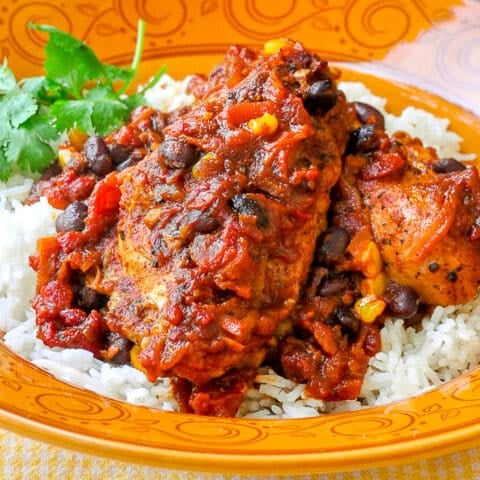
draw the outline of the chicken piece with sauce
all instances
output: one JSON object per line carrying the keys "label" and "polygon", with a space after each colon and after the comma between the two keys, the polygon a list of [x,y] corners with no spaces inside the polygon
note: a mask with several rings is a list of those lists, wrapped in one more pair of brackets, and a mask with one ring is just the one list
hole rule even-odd
{"label": "chicken piece with sauce", "polygon": [[[387,278],[402,286],[412,288],[418,294],[420,303],[430,305],[455,305],[468,302],[475,296],[480,280],[480,180],[477,168],[469,166],[451,158],[440,159],[434,149],[423,146],[420,140],[400,131],[390,136],[383,131],[383,125],[375,122],[371,121],[361,125],[356,124],[348,147],[343,172],[336,190],[338,196],[334,206],[334,223],[346,229],[358,247],[372,238],[379,249]],[[350,107],[350,118],[354,107]]]}
{"label": "chicken piece with sauce", "polygon": [[[164,375],[176,378],[177,395],[184,409],[204,414],[233,416],[280,323],[292,312],[308,274],[317,237],[326,227],[331,190],[341,173],[341,156],[348,139],[345,96],[337,90],[327,63],[295,42],[271,43],[259,54],[245,48],[233,47],[203,85],[197,87],[199,99],[190,110],[163,130],[163,142],[140,162],[119,172],[113,172],[97,183],[90,197],[83,231],[59,233],[56,238],[44,240],[32,264],[39,273],[35,306],[40,335],[48,345],[87,347],[103,358],[112,358],[118,349],[112,337],[125,339],[132,344],[132,363],[146,372],[150,381]],[[82,311],[76,298],[78,277],[91,290],[105,296],[109,301],[101,310]]]}
{"label": "chicken piece with sauce", "polygon": [[[187,114],[164,130],[165,140],[160,148],[122,178],[117,250],[112,261],[103,271],[104,280],[116,283],[111,295],[106,319],[110,328],[133,341],[136,360],[152,380],[158,376],[173,375],[200,387],[232,370],[255,370],[263,361],[266,347],[280,323],[294,308],[311,263],[316,235],[325,228],[330,190],[338,178],[341,166],[340,156],[346,141],[344,96],[337,92],[325,62],[307,52],[299,44],[287,43],[275,54],[257,56],[247,49],[232,48],[227,54],[226,61],[205,85],[202,98]],[[219,408],[234,413],[232,400],[219,402],[203,391],[191,396],[190,405],[196,412],[217,414]]]}
{"label": "chicken piece with sauce", "polygon": [[279,344],[279,357],[284,375],[298,383],[306,383],[309,396],[327,400],[357,399],[360,394],[369,359],[380,349],[380,329],[385,313],[404,319],[407,325],[418,322],[427,306],[467,303],[476,295],[480,278],[480,247],[479,236],[480,214],[480,187],[478,171],[453,159],[439,159],[435,150],[423,146],[420,141],[400,131],[389,137],[384,130],[383,116],[371,106],[359,103],[348,104],[348,114],[351,133],[340,180],[332,192],[331,223],[328,230],[320,235],[317,249],[308,280],[292,315],[293,333],[284,335]]}

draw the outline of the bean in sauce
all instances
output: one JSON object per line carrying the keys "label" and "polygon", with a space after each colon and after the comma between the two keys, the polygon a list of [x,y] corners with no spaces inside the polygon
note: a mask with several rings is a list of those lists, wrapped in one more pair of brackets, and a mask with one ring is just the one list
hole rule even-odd
{"label": "bean in sauce", "polygon": [[217,229],[220,225],[219,221],[216,218],[209,215],[202,215],[197,220],[194,227],[194,232],[202,234],[210,233]]}
{"label": "bean in sauce", "polygon": [[108,337],[109,348],[113,348],[118,349],[118,352],[111,358],[111,362],[117,365],[124,365],[130,363],[130,351],[134,343],[114,332],[111,332]]}
{"label": "bean in sauce", "polygon": [[335,226],[328,229],[324,235],[317,253],[318,260],[327,263],[332,263],[338,261],[343,256],[350,241],[349,233],[345,229]]}
{"label": "bean in sauce", "polygon": [[112,169],[112,159],[109,150],[102,137],[98,136],[89,137],[84,146],[84,152],[87,163],[91,171],[100,176],[103,176],[109,173]]}
{"label": "bean in sauce", "polygon": [[372,106],[362,102],[354,102],[355,110],[361,122],[365,124],[370,123],[373,118],[375,124],[381,129],[384,130],[385,126],[384,116],[381,112]]}
{"label": "bean in sauce", "polygon": [[57,232],[68,231],[82,231],[85,227],[84,221],[87,215],[88,209],[87,205],[83,202],[78,201],[70,203],[63,212],[59,214],[55,222],[55,225]]}
{"label": "bean in sauce", "polygon": [[360,322],[354,313],[349,307],[341,306],[336,308],[334,312],[334,317],[335,321],[339,324],[346,333],[353,335],[357,335],[360,330]]}
{"label": "bean in sauce", "polygon": [[408,319],[414,316],[417,312],[419,304],[419,296],[413,288],[408,286],[403,286],[393,281],[389,281],[385,293],[385,300],[391,313],[396,317],[404,319]]}
{"label": "bean in sauce", "polygon": [[246,197],[245,195],[237,194],[232,199],[232,204],[233,208],[237,213],[242,214],[256,216],[257,218],[257,223],[258,227],[263,228],[267,227],[268,223],[268,216],[263,207],[259,202],[254,199]]}
{"label": "bean in sauce", "polygon": [[165,165],[171,168],[183,168],[193,164],[198,159],[199,153],[196,147],[181,139],[175,138],[166,138],[159,148],[164,158]]}
{"label": "bean in sauce", "polygon": [[346,289],[348,285],[348,279],[342,276],[331,276],[333,277],[328,277],[323,280],[320,286],[319,290],[319,294],[324,297],[331,297],[336,295],[342,292]]}
{"label": "bean in sauce", "polygon": [[101,294],[95,290],[84,285],[79,290],[76,297],[78,306],[83,309],[90,311],[94,309],[99,310],[104,307],[107,301],[107,297]]}
{"label": "bean in sauce", "polygon": [[375,134],[376,128],[377,128],[375,124],[366,124],[361,126],[355,130],[350,134],[350,138],[347,147],[347,152],[352,153],[362,152],[363,153],[369,152],[375,148],[377,140]]}
{"label": "bean in sauce", "polygon": [[118,165],[127,160],[131,152],[130,148],[124,145],[118,144],[113,144],[108,147],[109,149],[111,160],[114,165]]}
{"label": "bean in sauce", "polygon": [[307,88],[304,103],[306,109],[312,114],[323,113],[331,109],[336,104],[337,98],[337,93],[332,83],[329,79],[323,79],[315,82]]}
{"label": "bean in sauce", "polygon": [[432,167],[434,172],[440,174],[452,173],[453,172],[465,170],[466,166],[457,160],[453,158],[444,158],[437,161]]}

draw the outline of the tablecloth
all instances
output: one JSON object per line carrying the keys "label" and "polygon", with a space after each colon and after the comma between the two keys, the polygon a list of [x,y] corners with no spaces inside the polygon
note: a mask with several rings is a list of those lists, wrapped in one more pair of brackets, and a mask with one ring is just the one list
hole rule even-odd
{"label": "tablecloth", "polygon": [[[240,480],[258,478],[272,480],[281,476],[281,472],[277,475],[260,477],[238,474],[226,475],[166,470],[158,467],[135,465],[80,453],[64,449],[34,440],[0,429],[0,480],[78,480],[102,479],[123,480],[229,480]],[[404,480],[428,479],[443,480],[480,480],[480,448],[474,448],[441,457],[423,460],[407,464],[352,472],[294,476],[290,475],[282,477],[286,479],[323,480]]]}

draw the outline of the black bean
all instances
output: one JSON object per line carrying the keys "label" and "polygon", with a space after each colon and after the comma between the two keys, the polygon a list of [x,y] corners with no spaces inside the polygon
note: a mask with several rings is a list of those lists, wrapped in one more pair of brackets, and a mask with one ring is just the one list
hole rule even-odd
{"label": "black bean", "polygon": [[99,310],[105,306],[107,301],[107,296],[100,293],[95,290],[84,285],[78,291],[76,295],[76,300],[79,307],[87,311],[94,310],[92,309]]}
{"label": "black bean", "polygon": [[124,161],[117,165],[116,166],[115,170],[120,171],[121,171],[133,165],[134,165],[144,158],[145,154],[142,150],[143,149],[134,149],[128,157]]}
{"label": "black bean", "polygon": [[319,291],[320,296],[325,297],[331,297],[336,295],[342,292],[346,289],[348,285],[348,281],[345,277],[339,276],[335,276],[333,277],[328,277],[324,279],[320,286]]}
{"label": "black bean", "polygon": [[121,171],[137,163],[135,159],[131,157],[128,157],[126,160],[117,165],[115,169],[118,171]]}
{"label": "black bean", "polygon": [[131,341],[121,336],[117,333],[111,332],[107,340],[109,347],[113,347],[119,351],[111,358],[111,362],[118,365],[124,365],[130,363],[130,351],[133,345]]}
{"label": "black bean", "polygon": [[306,89],[304,101],[304,105],[310,114],[314,114],[323,113],[331,109],[336,104],[337,98],[337,92],[335,86],[329,79],[323,79],[315,82]]}
{"label": "black bean", "polygon": [[118,144],[113,144],[108,147],[110,154],[111,159],[114,165],[118,165],[125,161],[129,156],[131,152],[131,148],[124,145]]}
{"label": "black bean", "polygon": [[195,223],[194,228],[194,232],[204,234],[212,232],[217,229],[220,225],[219,221],[216,218],[209,215],[201,215]]}
{"label": "black bean", "polygon": [[453,158],[444,158],[439,160],[432,166],[432,170],[436,173],[443,174],[448,173],[465,170],[466,166],[457,160]]}
{"label": "black bean", "polygon": [[87,215],[88,209],[87,205],[82,202],[73,202],[67,206],[65,210],[59,214],[56,220],[55,224],[57,232],[68,231],[81,231],[86,227],[84,222]]}
{"label": "black bean", "polygon": [[393,316],[404,319],[408,319],[414,316],[417,312],[419,304],[419,297],[416,291],[412,287],[404,286],[389,280],[384,297],[390,311]]}
{"label": "black bean", "polygon": [[366,124],[370,120],[373,118],[375,120],[374,122],[380,129],[384,130],[385,126],[384,116],[381,112],[372,106],[368,104],[361,102],[354,102],[354,106],[357,114],[362,123]]}
{"label": "black bean", "polygon": [[317,251],[317,257],[320,262],[331,263],[339,261],[344,255],[350,241],[350,237],[347,231],[341,227],[333,226],[328,229],[321,240],[320,246]]}
{"label": "black bean", "polygon": [[192,164],[198,159],[199,153],[198,149],[184,140],[175,138],[166,138],[160,147],[160,152],[163,156],[165,165],[171,168],[182,168],[187,167]]}
{"label": "black bean", "polygon": [[342,328],[345,332],[349,334],[356,335],[359,333],[361,324],[359,320],[352,310],[345,306],[341,306],[336,308],[333,315],[335,320]]}
{"label": "black bean", "polygon": [[431,307],[427,307],[424,305],[420,304],[416,313],[416,314],[411,317],[407,319],[404,319],[404,327],[406,328],[411,327],[416,328],[421,325],[421,323],[426,314],[428,314],[428,308],[432,308]]}
{"label": "black bean", "polygon": [[357,129],[353,131],[350,135],[349,141],[347,147],[347,152],[350,153],[364,152],[368,152],[374,149],[377,145],[377,141],[375,133],[376,129],[376,124],[366,124],[361,126]]}
{"label": "black bean", "polygon": [[84,148],[84,152],[87,163],[91,171],[98,175],[103,176],[110,172],[112,169],[112,161],[109,150],[102,137],[98,136],[91,136],[85,143]]}
{"label": "black bean", "polygon": [[242,214],[256,216],[257,218],[257,226],[261,228],[266,228],[268,225],[268,216],[263,206],[256,200],[252,198],[247,197],[241,194],[237,194],[232,199],[232,204],[233,208],[237,213]]}

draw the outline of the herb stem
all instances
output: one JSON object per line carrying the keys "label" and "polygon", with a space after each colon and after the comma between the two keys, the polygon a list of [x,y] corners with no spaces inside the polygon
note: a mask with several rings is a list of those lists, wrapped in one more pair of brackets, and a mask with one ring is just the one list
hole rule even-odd
{"label": "herb stem", "polygon": [[137,74],[143,52],[145,36],[145,22],[143,19],[139,19],[138,24],[138,30],[136,46],[131,68]]}
{"label": "herb stem", "polygon": [[145,35],[145,22],[142,18],[138,20],[137,36],[136,45],[134,55],[131,66],[131,70],[133,71],[132,79],[128,82],[123,85],[121,89],[119,89],[118,94],[119,95],[123,94],[131,85],[138,72],[144,47]]}
{"label": "herb stem", "polygon": [[166,65],[162,65],[155,75],[151,78],[147,85],[144,86],[140,92],[142,96],[146,91],[155,86],[159,79],[165,74],[167,70],[167,66]]}

